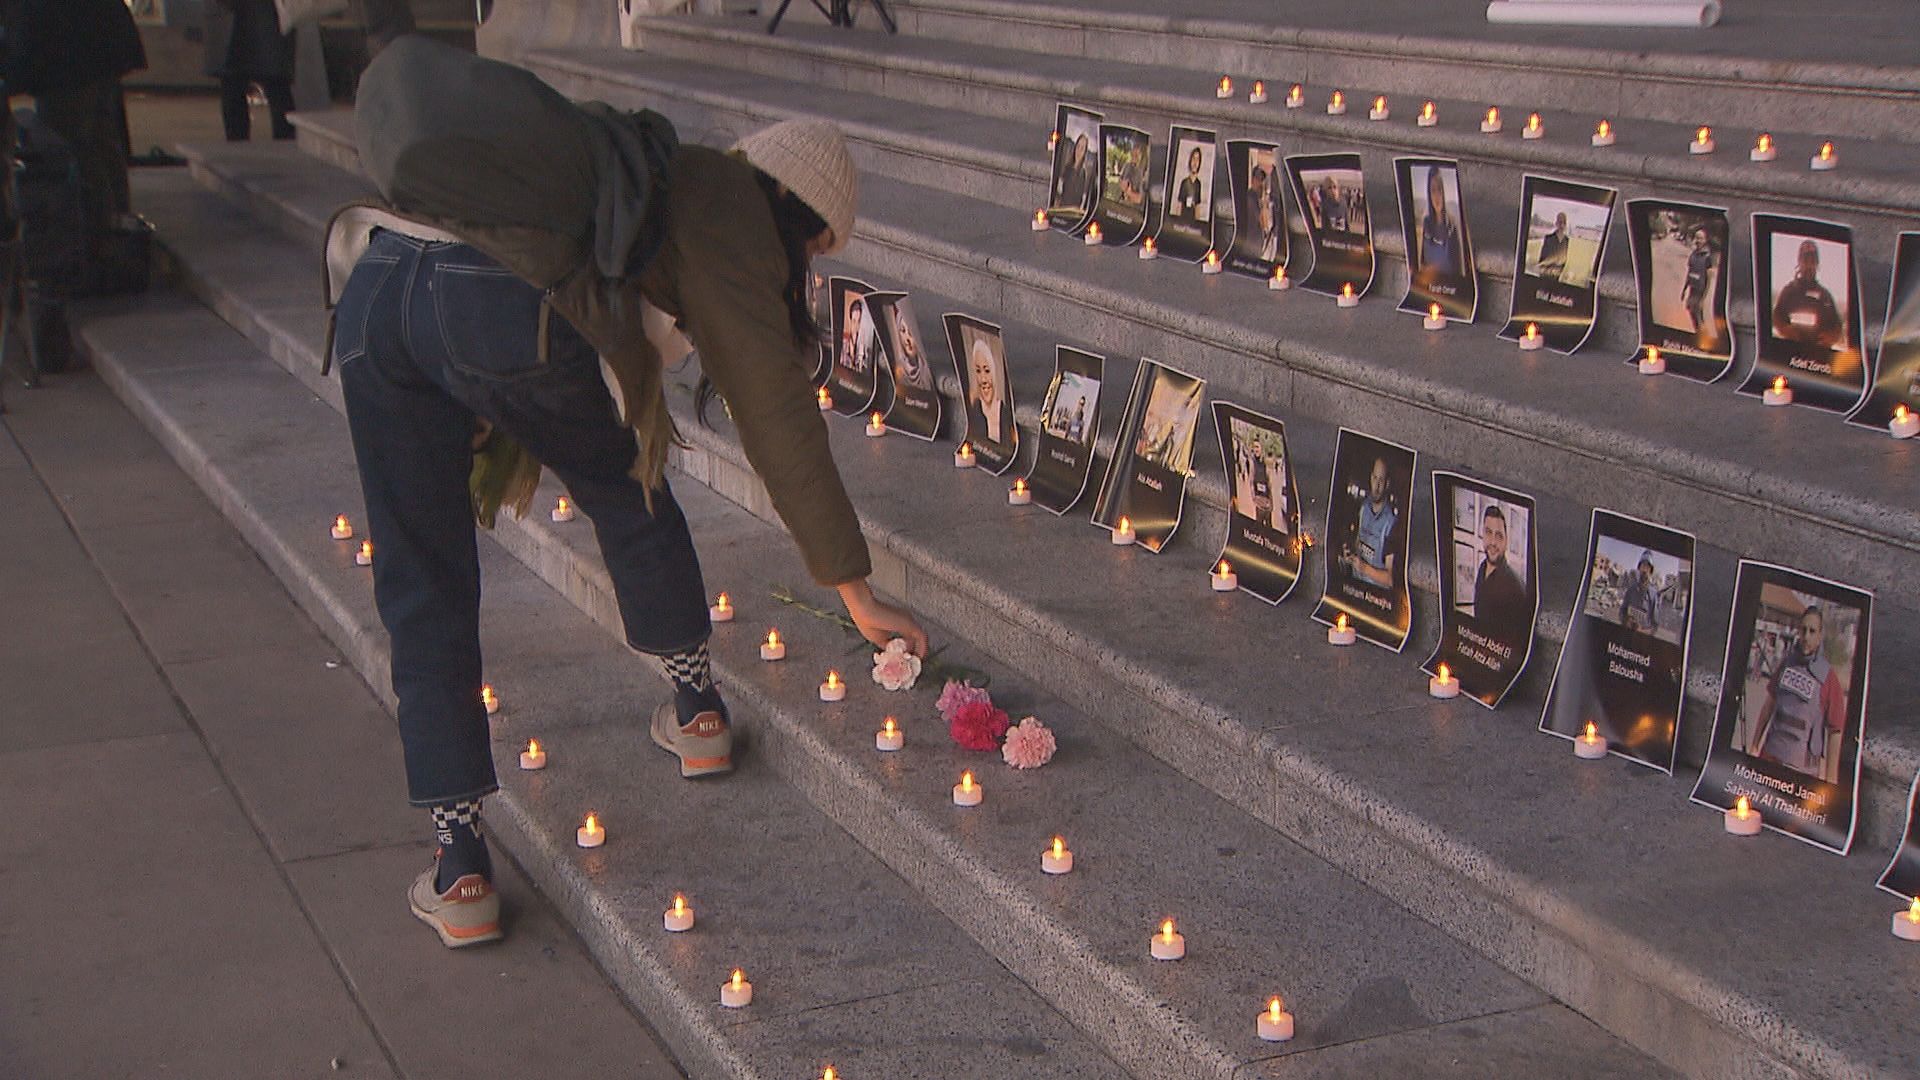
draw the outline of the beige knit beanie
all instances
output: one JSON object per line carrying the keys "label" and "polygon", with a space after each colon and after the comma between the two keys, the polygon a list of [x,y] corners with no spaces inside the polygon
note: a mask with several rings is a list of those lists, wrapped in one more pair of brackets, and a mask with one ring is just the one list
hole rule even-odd
{"label": "beige knit beanie", "polygon": [[784,185],[824,219],[833,233],[828,253],[836,253],[848,244],[856,221],[857,173],[840,130],[830,122],[815,120],[787,120],[746,136],[734,146],[750,163]]}

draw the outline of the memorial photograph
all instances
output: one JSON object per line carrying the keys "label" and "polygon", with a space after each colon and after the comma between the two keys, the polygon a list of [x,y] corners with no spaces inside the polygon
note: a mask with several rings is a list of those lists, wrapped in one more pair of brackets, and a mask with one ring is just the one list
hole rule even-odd
{"label": "memorial photograph", "polygon": [[965,391],[966,439],[974,450],[979,467],[997,475],[1006,472],[1017,455],[1019,432],[1015,418],[1002,335],[1000,326],[962,313],[948,313],[943,318],[957,377]]}
{"label": "memorial photograph", "polygon": [[1780,382],[1791,394],[1791,404],[1837,412],[1853,411],[1868,391],[1860,294],[1852,231],[1848,226],[1808,219],[1757,213],[1752,216],[1757,349],[1755,364],[1739,392],[1757,397]]}
{"label": "memorial photograph", "polygon": [[1372,282],[1376,266],[1370,212],[1361,159],[1357,153],[1288,156],[1284,162],[1298,209],[1305,224],[1313,259],[1312,268],[1299,284],[1308,290],[1329,295],[1338,295],[1344,286],[1351,286],[1356,294],[1365,295]]}
{"label": "memorial photograph", "polygon": [[1730,230],[1726,210],[1644,198],[1627,203],[1628,240],[1634,264],[1640,327],[1640,349],[1628,361],[1635,364],[1648,347],[1659,348],[1670,372],[1709,383],[1723,376],[1731,366],[1735,350],[1727,314],[1731,275],[1728,262]]}
{"label": "memorial photograph", "polygon": [[1496,708],[1523,672],[1531,653],[1539,604],[1534,537],[1534,499],[1457,473],[1437,470],[1432,475],[1435,514],[1436,564],[1441,570],[1441,635],[1433,653],[1421,669],[1432,675],[1443,662],[1458,679],[1463,693],[1489,708]]}
{"label": "memorial photograph", "polygon": [[1298,584],[1304,550],[1299,519],[1301,510],[1283,421],[1233,403],[1216,401],[1211,410],[1223,460],[1227,463],[1230,511],[1226,536],[1217,560],[1229,563],[1240,589],[1275,605],[1286,599]]}
{"label": "memorial photograph", "polygon": [[1395,158],[1394,167],[1403,238],[1409,258],[1409,286],[1398,310],[1428,316],[1434,304],[1449,321],[1472,322],[1477,310],[1477,276],[1457,162],[1445,159]]}
{"label": "memorial photograph", "polygon": [[1396,653],[1404,648],[1411,629],[1411,606],[1407,570],[1417,453],[1413,449],[1343,427],[1338,434],[1323,545],[1327,561],[1323,594],[1311,618],[1330,626],[1344,613],[1360,637]]}
{"label": "memorial photograph", "polygon": [[1523,178],[1516,263],[1520,267],[1513,286],[1509,318],[1497,336],[1509,340],[1518,340],[1533,325],[1549,349],[1566,355],[1576,351],[1592,335],[1598,308],[1597,276],[1603,262],[1617,190],[1528,174]]}
{"label": "memorial photograph", "polygon": [[1098,194],[1100,171],[1100,114],[1077,107],[1063,104],[1057,107],[1055,130],[1059,136],[1052,155],[1047,215],[1055,228],[1077,235],[1091,217]]}
{"label": "memorial photograph", "polygon": [[1224,263],[1228,271],[1262,279],[1270,278],[1287,260],[1289,239],[1282,195],[1284,184],[1276,145],[1236,139],[1226,144],[1235,210],[1233,240],[1225,254]]}

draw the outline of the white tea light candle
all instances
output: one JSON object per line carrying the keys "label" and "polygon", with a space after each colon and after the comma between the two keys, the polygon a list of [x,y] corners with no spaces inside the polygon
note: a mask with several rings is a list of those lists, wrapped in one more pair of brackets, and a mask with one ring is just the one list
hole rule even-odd
{"label": "white tea light candle", "polygon": [[725,623],[733,621],[735,617],[735,610],[726,592],[720,592],[716,598],[715,603],[709,607],[710,621],[716,623]]}
{"label": "white tea light candle", "polygon": [[579,847],[587,849],[597,848],[603,845],[606,839],[606,832],[599,822],[596,814],[591,812],[586,815],[584,822],[576,831],[576,842]]}
{"label": "white tea light candle", "polygon": [[1122,516],[1110,535],[1110,542],[1115,546],[1127,546],[1136,543],[1136,535],[1129,518]]}
{"label": "white tea light candle", "polygon": [[480,691],[481,700],[486,713],[490,716],[499,713],[501,706],[501,701],[494,687],[489,684],[483,684]]}
{"label": "white tea light candle", "polygon": [[753,986],[745,977],[742,970],[734,969],[729,978],[721,987],[721,1005],[726,1008],[737,1009],[746,1007],[751,1003],[753,996]]}
{"label": "white tea light candle", "polygon": [[865,430],[866,436],[870,438],[882,437],[887,434],[887,428],[881,413],[876,411],[870,414]]}
{"label": "white tea light candle", "polygon": [[1735,806],[1724,813],[1724,828],[1727,833],[1738,836],[1756,836],[1762,829],[1761,815],[1751,809],[1748,797],[1743,795],[1737,798]]}
{"label": "white tea light candle", "polygon": [[1071,872],[1073,867],[1073,852],[1065,847],[1063,837],[1055,836],[1049,849],[1043,851],[1041,863],[1043,872],[1050,875],[1062,875]]}
{"label": "white tea light candle", "polygon": [[1361,298],[1355,293],[1352,283],[1348,282],[1342,284],[1341,291],[1336,297],[1337,306],[1344,309],[1357,307]]}
{"label": "white tea light candle", "polygon": [[976,455],[970,443],[963,441],[955,450],[953,458],[954,468],[972,468],[976,461]]}
{"label": "white tea light candle", "polygon": [[1416,121],[1418,126],[1423,127],[1435,126],[1438,121],[1435,103],[1430,100],[1424,103]]}
{"label": "white tea light candle", "polygon": [[1903,940],[1920,942],[1920,896],[1916,896],[1908,909],[1895,913],[1892,920],[1892,934]]}
{"label": "white tea light candle", "polygon": [[1159,257],[1158,249],[1154,238],[1148,236],[1137,252],[1137,257],[1142,260],[1153,260]]}
{"label": "white tea light candle", "polygon": [[1331,95],[1326,108],[1327,115],[1334,116],[1344,115],[1347,110],[1344,94],[1336,89]]}
{"label": "white tea light candle", "polygon": [[373,560],[373,545],[371,540],[364,540],[355,555],[355,565],[363,567],[371,567]]}
{"label": "white tea light candle", "polygon": [[355,533],[347,515],[337,515],[330,529],[330,537],[338,542],[351,539]]}
{"label": "white tea light candle", "polygon": [[1285,1011],[1282,999],[1277,995],[1270,999],[1267,1009],[1260,1013],[1257,1020],[1257,1035],[1261,1040],[1271,1042],[1282,1042],[1290,1040],[1294,1037],[1295,1027],[1293,1015]]}
{"label": "white tea light candle", "polygon": [[1645,355],[1638,361],[1638,369],[1641,374],[1650,376],[1664,373],[1666,369],[1666,364],[1657,346],[1648,346]]}
{"label": "white tea light candle", "polygon": [[1344,613],[1337,614],[1335,623],[1327,629],[1327,639],[1330,644],[1337,646],[1349,646],[1354,644],[1358,638],[1356,632],[1350,624],[1348,616]]}
{"label": "white tea light candle", "polygon": [[1536,323],[1528,323],[1518,341],[1518,347],[1523,351],[1536,351],[1544,347],[1544,338],[1540,333]]}
{"label": "white tea light candle", "polygon": [[1713,153],[1715,146],[1710,127],[1703,126],[1697,129],[1693,141],[1689,143],[1689,153],[1693,155],[1704,155]]}
{"label": "white tea light candle", "polygon": [[904,736],[894,717],[887,716],[875,736],[875,749],[881,752],[895,752],[902,749],[904,742]]}
{"label": "white tea light candle", "polygon": [[1031,504],[1031,491],[1024,479],[1016,479],[1014,483],[1010,488],[1008,494],[1008,503],[1012,506],[1023,506]]}
{"label": "white tea light candle", "polygon": [[847,693],[847,686],[839,677],[837,671],[830,670],[826,679],[819,685],[819,697],[822,702],[835,703],[843,701]]}
{"label": "white tea light candle", "polygon": [[1447,321],[1440,307],[1436,302],[1429,306],[1428,312],[1423,319],[1423,328],[1428,331],[1443,331],[1447,325]]}
{"label": "white tea light candle", "polygon": [[786,655],[786,644],[780,637],[777,631],[770,629],[765,640],[760,647],[760,656],[763,661],[772,662],[783,660]]}
{"label": "white tea light candle", "polygon": [[1789,405],[1793,402],[1793,393],[1783,376],[1777,376],[1763,394],[1763,402],[1766,406],[1777,407]]}
{"label": "white tea light candle", "polygon": [[1185,957],[1186,951],[1184,936],[1176,932],[1174,920],[1168,917],[1161,924],[1160,932],[1154,935],[1150,942],[1150,955],[1154,960],[1169,961],[1177,961]]}
{"label": "white tea light candle", "polygon": [[1456,698],[1460,692],[1459,680],[1452,675],[1449,665],[1443,663],[1438,666],[1436,674],[1429,681],[1429,695],[1435,699],[1446,700]]}
{"label": "white tea light candle", "polygon": [[556,499],[555,505],[550,512],[550,520],[555,523],[566,523],[575,520],[575,508],[571,501],[563,496]]}
{"label": "white tea light candle", "polygon": [[1591,145],[1598,148],[1614,146],[1615,140],[1614,129],[1609,120],[1602,119],[1597,125],[1596,129],[1591,138]]}
{"label": "white tea light candle", "polygon": [[1544,127],[1541,115],[1536,112],[1530,114],[1527,123],[1522,130],[1522,138],[1528,140],[1537,140],[1544,137]]}
{"label": "white tea light candle", "polygon": [[975,781],[971,771],[963,771],[960,781],[952,790],[952,798],[954,805],[961,807],[974,807],[980,805],[983,799],[983,790]]}
{"label": "white tea light candle", "polygon": [[683,933],[692,929],[695,924],[694,910],[687,904],[684,895],[676,893],[671,906],[663,912],[663,926],[666,931],[672,933]]}
{"label": "white tea light candle", "polygon": [[1239,588],[1237,575],[1226,560],[1221,560],[1209,576],[1212,590],[1216,592],[1233,592]]}
{"label": "white tea light candle", "polygon": [[1838,158],[1833,143],[1829,141],[1823,143],[1818,153],[1810,159],[1810,168],[1814,171],[1831,171],[1838,168]]}
{"label": "white tea light candle", "polygon": [[1607,758],[1609,748],[1607,740],[1598,735],[1596,724],[1588,721],[1583,732],[1573,740],[1574,753],[1579,758],[1586,760],[1597,760]]}
{"label": "white tea light candle", "polygon": [[1761,133],[1757,138],[1755,145],[1750,151],[1750,160],[1754,162],[1773,162],[1778,154],[1770,133]]}
{"label": "white tea light candle", "polygon": [[1890,435],[1896,439],[1910,439],[1920,434],[1920,415],[1915,414],[1904,403],[1897,404],[1888,426]]}
{"label": "white tea light candle", "polygon": [[1250,104],[1264,104],[1269,100],[1263,81],[1255,80],[1248,99]]}
{"label": "white tea light candle", "polygon": [[537,739],[530,739],[525,750],[520,753],[518,761],[520,769],[527,771],[537,771],[542,770],[547,766],[548,758],[546,750],[538,743]]}
{"label": "white tea light candle", "polygon": [[1387,121],[1390,117],[1387,99],[1383,96],[1375,98],[1369,113],[1369,119],[1373,121]]}
{"label": "white tea light candle", "polygon": [[1043,208],[1035,211],[1030,223],[1031,232],[1044,232],[1051,228],[1047,213]]}
{"label": "white tea light candle", "polygon": [[1286,107],[1290,109],[1301,108],[1305,103],[1303,84],[1292,84],[1285,102]]}
{"label": "white tea light candle", "polygon": [[1481,132],[1487,134],[1498,134],[1502,129],[1502,123],[1498,108],[1489,108],[1486,113],[1480,125]]}

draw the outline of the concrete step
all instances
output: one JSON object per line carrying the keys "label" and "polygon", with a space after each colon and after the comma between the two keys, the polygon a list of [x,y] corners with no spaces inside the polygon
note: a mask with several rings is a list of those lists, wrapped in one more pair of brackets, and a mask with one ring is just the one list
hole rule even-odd
{"label": "concrete step", "polygon": [[[1372,123],[1366,108],[1380,88],[1367,83],[1307,86],[1308,107],[1290,110],[1280,104],[1287,82],[1270,81],[1268,105],[1215,99],[1218,69],[1168,66],[1147,61],[1093,60],[1047,52],[1036,47],[998,48],[946,40],[801,26],[769,38],[751,21],[713,17],[664,17],[643,22],[641,67],[654,53],[828,88],[884,95],[903,104],[946,108],[1026,122],[1044,141],[1057,101],[1077,102],[1158,134],[1174,122],[1219,131],[1226,137],[1276,138],[1287,152],[1347,148],[1381,160],[1401,152],[1456,157],[1495,178],[1535,172],[1632,188],[1647,187],[1744,212],[1773,202],[1847,217],[1857,228],[1883,230],[1920,205],[1920,186],[1911,175],[1920,147],[1869,128],[1850,141],[1825,130],[1800,131],[1783,124],[1768,128],[1780,148],[1779,161],[1759,166],[1746,160],[1758,130],[1734,125],[1716,128],[1717,153],[1695,157],[1686,148],[1700,123],[1683,114],[1595,113],[1591,106],[1557,109],[1509,99],[1488,100],[1485,89],[1464,98],[1389,96],[1395,119]],[[1844,158],[1844,171],[1812,173],[1806,159],[1832,138]],[[1590,135],[1602,117],[1614,122],[1619,141],[1611,148],[1591,148]],[[1499,106],[1506,122],[1503,135],[1482,135],[1477,126],[1489,105]],[[1530,111],[1541,112],[1548,135],[1537,141],[1521,140],[1518,130]],[[1517,182],[1478,183],[1470,170],[1467,183],[1485,204],[1490,193],[1518,191]],[[1346,116],[1328,117],[1323,108],[1333,89],[1343,90],[1352,105]],[[1413,116],[1426,98],[1437,102],[1439,125],[1417,128]],[[1891,247],[1875,235],[1868,246]]]}
{"label": "concrete step", "polygon": [[[489,615],[515,632],[488,639],[490,654],[513,650],[513,662],[489,667],[509,704],[499,720],[503,750],[529,732],[547,738],[557,765],[505,797],[543,810],[525,861],[565,868],[582,860],[563,843],[576,806],[594,804],[640,843],[661,818],[686,822],[660,840],[683,850],[632,879],[612,857],[587,856],[581,915],[612,923],[601,946],[617,971],[622,948],[648,952],[658,914],[650,900],[685,881],[718,913],[690,943],[733,932],[752,937],[742,963],[774,985],[837,962],[883,1002],[859,1037],[826,1025],[812,1030],[805,1048],[850,1076],[948,1076],[956,1065],[1022,1076],[1118,1075],[1002,970],[995,986],[944,940],[953,930],[919,923],[931,902],[1139,1077],[1341,1075],[1328,1066],[1362,1054],[1374,1067],[1425,1068],[1436,1053],[1506,1075],[1667,1076],[1666,1071],[1346,875],[1014,677],[995,680],[1002,703],[1046,716],[1062,739],[1061,760],[1041,773],[1016,774],[946,745],[926,717],[937,687],[894,698],[854,677],[850,703],[827,710],[813,698],[818,671],[847,657],[839,630],[777,606],[769,592],[802,572],[785,536],[696,483],[679,484],[712,582],[737,596],[742,618],[714,639],[716,670],[753,748],[746,775],[723,785],[657,785],[649,798],[616,791],[649,761],[663,768],[635,722],[648,693],[616,677],[637,665],[619,646],[610,588],[586,525],[554,526],[537,516],[503,525],[493,538],[557,591],[522,598],[523,569],[488,555],[489,602],[504,587],[515,602]],[[257,516],[295,575],[349,579],[327,610],[366,609],[364,577],[341,564],[342,545],[307,538],[311,523],[351,500],[352,466],[342,420],[314,414],[338,394],[310,362],[287,371],[255,350],[242,361],[215,361],[207,348],[156,369],[143,354],[156,340],[232,340],[210,313],[165,300],[100,315],[82,331],[100,366],[212,488],[229,494],[228,511]],[[768,797],[766,766],[783,776],[921,894],[904,900],[810,827],[814,815]],[[1302,1021],[1301,1037],[1283,1049],[1253,1040],[1247,1023],[1273,980],[1284,980]],[[1178,969],[1144,958],[1142,938],[1166,911],[1178,912],[1195,951]],[[1054,830],[1081,838],[1074,877],[1048,879],[1032,863]],[[683,1034],[701,1050],[688,1061],[745,1056],[753,1037],[730,1029]],[[875,755],[870,734],[881,710],[901,712],[914,741],[905,754]],[[992,800],[976,814],[955,811],[946,789],[966,766],[981,770]],[[788,636],[790,661],[774,668],[756,660],[758,626],[772,622]],[[380,635],[348,628],[370,677],[383,674]],[[552,646],[585,612],[592,612],[613,636]],[[249,289],[204,249],[201,285]],[[997,1053],[978,1054],[978,1020],[1000,1014]],[[728,915],[763,903],[788,908],[773,924]],[[697,976],[667,1008],[703,1012]],[[292,489],[284,514],[235,509]],[[838,1005],[799,993],[782,1004],[809,1014]],[[606,718],[577,728],[550,720],[561,711]],[[746,836],[723,827],[700,831],[717,814],[749,826]],[[714,795],[689,811],[674,800],[686,790]],[[234,253],[256,258],[282,254],[280,242]],[[701,866],[716,843],[729,847],[719,869]],[[274,320],[282,305],[265,303],[250,329]],[[883,1034],[900,1026],[926,1033],[896,1043]],[[915,984],[931,971],[946,972],[950,986]],[[870,903],[890,909],[880,927],[865,915]],[[875,955],[910,939],[907,957]],[[734,872],[759,860],[761,876]],[[963,645],[949,654],[980,663]]]}
{"label": "concrete step", "polygon": [[[1765,410],[1729,392],[1742,373],[1714,385],[1641,377],[1603,357],[1526,361],[1481,325],[1428,335],[1380,301],[1346,312],[1299,290],[1276,297],[1245,278],[1207,278],[1178,263],[1142,264],[1119,251],[1088,250],[1056,236],[1032,234],[1021,219],[944,190],[868,177],[857,240],[845,258],[864,273],[946,296],[1001,320],[1076,327],[1075,335],[1102,353],[1162,356],[1210,379],[1212,392],[1337,424],[1395,433],[1434,457],[1581,505],[1603,505],[1693,531],[1710,544],[1795,565],[1898,596],[1900,583],[1920,565],[1920,521],[1905,494],[1906,446],[1807,410]],[[220,162],[258,161],[222,146],[190,150],[214,174]],[[1849,455],[1808,457],[1801,446],[1847,445]],[[1505,380],[1488,380],[1488,363],[1500,364]],[[1769,519],[1764,534],[1753,529],[1756,514]],[[1702,416],[1724,416],[1724,423],[1701,424]],[[304,172],[285,164],[269,171]]]}
{"label": "concrete step", "polygon": [[[890,590],[952,626],[971,642],[1201,784],[1615,1031],[1692,1075],[1864,1075],[1911,1056],[1915,1034],[1905,1016],[1850,1010],[1847,987],[1885,978],[1884,906],[1866,882],[1877,854],[1857,854],[1849,864],[1770,836],[1764,875],[1750,866],[1752,848],[1730,848],[1710,814],[1684,809],[1684,783],[1632,771],[1616,787],[1595,782],[1595,772],[1555,782],[1572,763],[1559,743],[1460,718],[1426,701],[1408,660],[1371,652],[1315,663],[1317,628],[1267,615],[1254,633],[1234,601],[1192,599],[1206,554],[1175,548],[1151,567],[1139,552],[1107,564],[1046,547],[1086,533],[1042,514],[1006,518],[996,485],[937,469],[944,450],[862,439],[840,424],[840,455]],[[682,423],[697,441],[680,465],[724,494],[766,511],[728,438]],[[1734,897],[1735,938],[1703,933],[1702,897]],[[1772,904],[1755,892],[1761,879],[1780,893],[1813,898],[1830,917],[1807,934],[1799,905]],[[1526,814],[1488,814],[1472,793],[1541,791],[1552,799],[1529,798]],[[1801,980],[1768,979],[1804,946],[1831,960]],[[1276,656],[1318,674],[1277,700],[1271,681]],[[265,287],[246,268],[274,260],[245,259],[225,273],[249,292]],[[1129,596],[1138,620],[1113,619],[1113,596]],[[1383,760],[1377,748],[1390,741],[1419,750]],[[1023,553],[1016,567],[1001,554],[1010,538]],[[269,329],[263,338],[276,348],[292,334]],[[1851,885],[1837,871],[1848,864],[1859,872]]]}
{"label": "concrete step", "polygon": [[1478,0],[1333,6],[1300,0],[1196,0],[1173,12],[1150,0],[1089,4],[1062,0],[904,0],[895,6],[903,34],[1127,63],[1150,63],[1329,86],[1369,85],[1384,93],[1472,99],[1496,86],[1518,107],[1663,117],[1718,126],[1782,127],[1914,140],[1920,137],[1913,105],[1920,92],[1920,70],[1914,63],[1912,27],[1894,10],[1867,0],[1818,5],[1745,3],[1729,9],[1721,25],[1708,32],[1490,26]]}
{"label": "concrete step", "polygon": [[[316,169],[276,149],[239,159],[230,153],[189,149],[202,180],[245,203],[297,243],[316,244],[330,207],[367,193],[364,179],[328,169]],[[1543,693],[1568,627],[1568,604],[1584,573],[1585,531],[1591,506],[1548,492],[1540,494],[1536,517],[1543,601],[1538,623],[1539,643],[1527,685]],[[1705,741],[1719,690],[1733,569],[1740,551],[1703,543],[1696,579],[1697,603],[1689,688],[1690,712],[1679,754],[1680,764],[1696,770],[1705,755]],[[1907,710],[1883,705],[1874,712],[1875,732],[1865,763],[1871,835],[1890,844],[1901,825],[1908,785],[1920,764],[1920,726]],[[1018,422],[1031,435],[1038,427],[1038,408],[1051,377],[1054,345],[1088,346],[1028,322],[1004,322]],[[1218,551],[1226,532],[1228,495],[1216,444],[1210,432],[1201,434],[1180,544],[1194,552]],[[1323,478],[1330,474],[1337,425],[1315,417],[1288,416],[1289,445],[1303,500],[1303,520],[1316,527],[1325,517]],[[1409,652],[1424,656],[1438,637],[1438,578],[1430,518],[1423,515],[1414,525],[1409,581],[1419,594]],[[1904,655],[1916,624],[1909,604],[1898,596],[1883,599],[1881,643],[1891,654]],[[1920,674],[1882,668],[1876,701],[1902,702],[1920,693]],[[947,438],[961,438],[962,391],[956,376],[943,372],[939,386],[946,398]],[[924,314],[969,306],[937,291],[919,289],[915,300]],[[1108,385],[1130,386],[1133,358],[1122,354],[1108,359]],[[1315,596],[1324,579],[1324,563],[1310,559],[1300,593]],[[1429,491],[1428,473],[1460,464],[1427,453],[1415,488]],[[862,268],[822,265],[821,272],[865,273]],[[1110,431],[1099,439],[1103,457],[1111,454]]]}
{"label": "concrete step", "polygon": [[[1122,1076],[1116,1068],[907,884],[825,818],[753,756],[731,784],[680,783],[645,733],[646,716],[665,693],[657,676],[496,544],[482,543],[489,678],[502,687],[506,705],[493,726],[503,789],[487,803],[489,829],[565,912],[624,993],[649,1016],[694,1075],[765,1078],[813,1075],[828,1061],[855,1075],[932,1075],[963,1054],[1003,1069],[1065,1078]],[[364,520],[344,418],[294,377],[185,296],[162,291],[145,300],[96,306],[79,320],[79,335],[93,364],[213,499],[373,687],[388,686],[385,639],[372,606],[370,573],[352,564],[352,544],[328,540],[322,526],[337,509]],[[660,931],[660,911],[676,890],[689,894],[702,920],[695,933],[673,938]],[[718,986],[737,965],[757,983],[755,1005],[738,1015],[718,1008]],[[744,524],[738,513],[708,498],[687,507],[701,530],[729,539]],[[582,853],[572,834],[586,810],[597,811],[610,834],[607,847]],[[527,737],[541,738],[553,762],[543,773],[521,773],[513,761]]]}

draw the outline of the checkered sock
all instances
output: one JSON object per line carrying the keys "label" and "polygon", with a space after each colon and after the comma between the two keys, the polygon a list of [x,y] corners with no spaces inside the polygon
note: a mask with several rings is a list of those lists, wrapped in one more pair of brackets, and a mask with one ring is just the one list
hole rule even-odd
{"label": "checkered sock", "polygon": [[725,714],[725,707],[712,681],[709,650],[705,641],[689,649],[655,657],[675,691],[675,704],[678,722],[683,727],[691,723],[700,712],[715,711]]}
{"label": "checkered sock", "polygon": [[491,881],[492,871],[489,851],[480,829],[481,802],[479,798],[432,806],[430,810],[435,837],[440,849],[436,890],[443,892],[462,876],[477,872]]}

